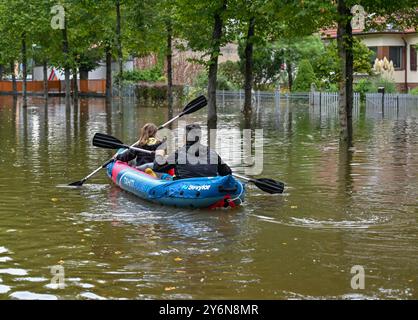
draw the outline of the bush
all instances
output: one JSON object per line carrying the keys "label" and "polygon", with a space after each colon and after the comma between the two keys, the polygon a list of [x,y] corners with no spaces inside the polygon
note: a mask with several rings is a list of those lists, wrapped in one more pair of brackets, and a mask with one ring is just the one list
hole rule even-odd
{"label": "bush", "polygon": [[418,87],[416,87],[412,89],[409,91],[409,94],[416,95],[418,95]]}
{"label": "bush", "polygon": [[368,79],[360,79],[358,83],[354,84],[354,92],[358,92],[362,98],[363,100],[364,98],[366,93],[372,92],[373,88],[373,83]]}
{"label": "bush", "polygon": [[[202,71],[204,72],[199,73],[197,77],[195,79],[193,83],[193,87],[195,87],[199,92],[204,91],[207,89],[208,83],[208,75],[206,71]],[[233,90],[237,88],[224,74],[220,73],[218,73],[217,78],[217,89],[220,90]]]}
{"label": "bush", "polygon": [[223,77],[222,81],[226,80],[229,84],[229,86],[233,86],[235,88],[233,89],[238,89],[242,87],[244,82],[243,76],[240,69],[240,65],[239,62],[226,61],[226,62],[219,64],[218,69],[218,79],[219,81],[219,77]]}
{"label": "bush", "polygon": [[[162,68],[158,66],[154,67],[140,70],[124,71],[122,75],[122,80],[125,82],[131,82],[136,83],[141,81],[148,82],[155,82],[164,81],[165,79]],[[121,79],[120,74],[119,73],[116,77],[118,82]]]}
{"label": "bush", "polygon": [[312,66],[309,61],[305,59],[300,62],[297,74],[292,90],[296,92],[309,92],[311,88],[311,84],[313,83],[317,84],[317,80],[314,72]]}
{"label": "bush", "polygon": [[379,77],[373,81],[372,82],[371,91],[369,92],[377,93],[379,87],[384,87],[385,89],[385,93],[396,93],[397,91],[396,83],[394,81],[384,78]]}

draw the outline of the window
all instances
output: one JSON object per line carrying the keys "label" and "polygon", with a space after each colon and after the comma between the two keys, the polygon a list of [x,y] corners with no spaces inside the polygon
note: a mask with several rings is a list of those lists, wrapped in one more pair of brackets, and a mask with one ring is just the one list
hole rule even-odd
{"label": "window", "polygon": [[394,67],[395,69],[399,69],[403,68],[403,47],[401,46],[393,46],[389,47],[389,61],[393,61]]}
{"label": "window", "polygon": [[368,47],[369,50],[373,52],[373,53],[370,57],[370,61],[372,66],[374,66],[375,60],[377,57],[377,47]]}
{"label": "window", "polygon": [[414,45],[411,45],[410,48],[410,70],[413,71],[417,71],[417,50]]}

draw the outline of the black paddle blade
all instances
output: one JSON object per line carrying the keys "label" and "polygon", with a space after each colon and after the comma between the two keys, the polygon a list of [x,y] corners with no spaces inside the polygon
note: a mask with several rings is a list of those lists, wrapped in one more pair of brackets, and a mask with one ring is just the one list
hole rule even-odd
{"label": "black paddle blade", "polygon": [[283,193],[285,184],[282,182],[271,179],[265,178],[261,178],[259,179],[251,179],[251,183],[252,182],[261,190],[271,194],[279,194]]}
{"label": "black paddle blade", "polygon": [[205,96],[202,95],[188,103],[183,110],[182,115],[190,114],[195,112],[201,109],[207,105],[207,100]]}
{"label": "black paddle blade", "polygon": [[73,186],[78,187],[83,185],[85,181],[86,180],[80,180],[82,181],[77,181],[69,184],[69,186]]}
{"label": "black paddle blade", "polygon": [[112,136],[100,133],[96,133],[93,138],[93,145],[97,147],[109,149],[111,149],[128,148],[123,142]]}

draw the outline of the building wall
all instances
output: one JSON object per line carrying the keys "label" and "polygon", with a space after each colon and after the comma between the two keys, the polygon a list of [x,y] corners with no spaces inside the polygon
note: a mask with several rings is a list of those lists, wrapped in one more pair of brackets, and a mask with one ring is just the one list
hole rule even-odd
{"label": "building wall", "polygon": [[[371,47],[378,47],[377,57],[381,59],[386,56],[389,60],[389,46],[406,46],[403,38],[407,41],[408,45],[406,49],[406,53],[404,56],[404,68],[401,70],[395,70],[394,75],[394,79],[400,89],[405,90],[410,89],[418,86],[418,71],[411,71],[410,58],[410,46],[418,44],[418,36],[415,32],[415,34],[371,34],[358,36],[366,46]],[[407,83],[408,88],[405,88],[405,72],[407,76]]]}
{"label": "building wall", "polygon": [[[106,78],[106,66],[104,62],[100,62],[97,68],[89,72],[88,76],[90,80],[102,80]],[[33,80],[38,81],[43,81],[43,66],[35,66],[33,69]],[[134,60],[129,60],[124,63],[124,70],[133,70],[134,64]],[[56,74],[60,81],[65,79],[63,70],[62,72],[54,68]],[[117,73],[118,67],[117,62],[112,62],[112,73]],[[48,78],[52,71],[52,67],[48,67]]]}

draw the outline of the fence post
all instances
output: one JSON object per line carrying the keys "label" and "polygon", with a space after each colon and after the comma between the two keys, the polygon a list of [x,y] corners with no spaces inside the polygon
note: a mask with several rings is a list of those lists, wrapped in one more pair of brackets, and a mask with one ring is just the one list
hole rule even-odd
{"label": "fence post", "polygon": [[320,92],[319,95],[319,105],[320,111],[321,113],[322,101],[322,92]]}

